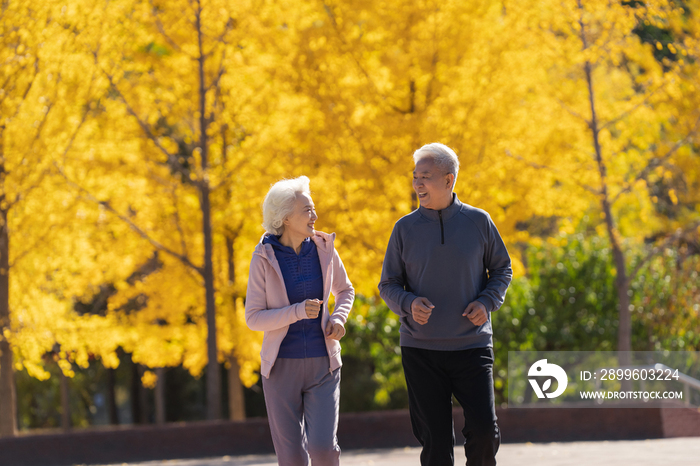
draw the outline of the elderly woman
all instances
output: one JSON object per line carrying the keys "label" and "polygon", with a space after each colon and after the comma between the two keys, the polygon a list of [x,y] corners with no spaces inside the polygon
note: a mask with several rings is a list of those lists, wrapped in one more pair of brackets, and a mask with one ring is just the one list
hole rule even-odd
{"label": "elderly woman", "polygon": [[[279,465],[306,466],[311,461],[314,466],[339,465],[340,451],[336,436],[338,423],[341,350],[339,341],[345,334],[344,324],[353,304],[354,291],[341,260],[334,247],[335,235],[313,230],[317,217],[309,189],[309,178],[302,176],[295,179],[279,181],[271,187],[263,203],[263,226],[266,232],[254,250],[250,268],[246,300],[246,323],[252,330],[264,331],[261,359],[261,372],[270,428]],[[328,306],[328,298],[332,292],[335,298],[335,309],[331,315]]]}

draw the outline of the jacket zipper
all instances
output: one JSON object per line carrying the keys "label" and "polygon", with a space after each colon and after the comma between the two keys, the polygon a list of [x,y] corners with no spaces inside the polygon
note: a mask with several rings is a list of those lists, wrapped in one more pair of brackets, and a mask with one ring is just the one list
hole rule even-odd
{"label": "jacket zipper", "polygon": [[[304,358],[308,357],[307,356],[307,342],[306,331],[307,319],[303,319],[301,327],[302,333],[303,344]],[[298,271],[299,275],[303,277],[303,273],[301,265],[301,257],[299,254],[297,257]],[[304,296],[306,300],[308,293],[306,287],[306,283],[304,280]]]}
{"label": "jacket zipper", "polygon": [[441,211],[438,211],[440,223],[441,231],[441,244],[444,245],[444,229],[442,215]]}

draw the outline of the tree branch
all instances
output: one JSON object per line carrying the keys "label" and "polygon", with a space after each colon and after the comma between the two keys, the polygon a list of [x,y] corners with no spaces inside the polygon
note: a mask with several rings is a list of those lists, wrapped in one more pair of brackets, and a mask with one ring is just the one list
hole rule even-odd
{"label": "tree branch", "polygon": [[[85,110],[81,119],[78,125],[71,136],[65,148],[61,157],[64,158],[70,150],[80,130],[84,124],[86,120],[89,113],[89,106],[86,106]],[[39,179],[31,186],[24,191],[17,193],[14,200],[10,204],[8,208],[13,206],[21,200],[23,196],[25,196],[39,185],[43,178],[48,172],[48,170],[44,170],[40,175]]]}
{"label": "tree branch", "polygon": [[[17,263],[22,260],[25,256],[31,252],[36,250],[38,246],[42,243],[52,234],[52,230],[57,226],[54,223],[53,225],[49,225],[48,229],[44,235],[34,241],[32,245],[28,247],[16,255],[13,260],[9,265],[11,268],[16,266]],[[76,198],[71,206],[66,207],[66,210],[71,210],[78,202]],[[21,226],[18,230],[22,230]]]}
{"label": "tree branch", "polygon": [[140,236],[151,244],[154,248],[167,254],[179,260],[185,265],[196,271],[201,275],[203,274],[203,268],[199,267],[192,263],[187,256],[176,252],[164,245],[154,239],[147,233],[126,216],[122,214],[112,207],[108,201],[101,201],[86,189],[79,185],[68,177],[58,164],[54,162],[54,164],[61,175],[65,179],[67,183],[75,188],[82,193],[88,200],[101,206],[110,212],[125,223]]}
{"label": "tree branch", "polygon": [[226,70],[224,63],[226,55],[226,49],[224,48],[223,54],[221,58],[219,70],[216,76],[212,81],[210,85],[207,87],[207,91],[216,88],[218,91],[218,87],[221,79]]}
{"label": "tree branch", "polygon": [[181,247],[184,256],[189,256],[188,251],[184,233],[181,225],[179,212],[177,194],[174,186],[171,192],[173,202],[175,219],[176,227],[180,236]]}
{"label": "tree branch", "polygon": [[635,267],[629,274],[628,279],[631,282],[645,265],[658,254],[668,246],[682,237],[684,234],[689,233],[700,228],[700,222],[695,222],[684,229],[678,228],[674,234],[668,237],[660,244],[654,247]]}
{"label": "tree branch", "polygon": [[[110,85],[117,94],[126,107],[128,112],[135,118],[148,139],[165,155],[173,168],[182,175],[188,179],[191,179],[191,172],[183,167],[179,162],[177,156],[165,149],[156,136],[145,122],[141,119],[114,82],[113,76],[100,67],[101,70],[110,83]],[[98,58],[95,56],[96,62]]]}
{"label": "tree branch", "polygon": [[374,91],[381,99],[387,103],[390,108],[399,113],[404,114],[412,113],[408,110],[401,109],[388,102],[388,98],[386,95],[382,94],[378,87],[370,75],[353,52],[354,48],[347,43],[340,32],[336,19],[331,10],[331,8],[325,1],[321,1],[339,40],[344,47],[349,50],[347,52],[355,63],[359,70],[363,74]]}
{"label": "tree branch", "polygon": [[[165,39],[167,43],[177,51],[189,55],[184,52],[181,48],[166,32],[158,14],[157,9],[151,0],[148,1],[151,6],[151,12],[155,20],[157,28],[160,33]],[[191,55],[190,58],[195,59]]]}
{"label": "tree branch", "polygon": [[647,103],[647,99],[656,93],[664,87],[665,87],[665,83],[660,85],[655,89],[653,90],[638,103],[631,108],[625,111],[616,117],[601,125],[599,129],[602,130],[616,123],[632,113],[640,107]]}
{"label": "tree branch", "polygon": [[574,110],[570,108],[567,104],[557,97],[556,99],[560,106],[569,113],[576,118],[581,120],[586,123],[586,125],[590,128],[591,123],[588,119]]}
{"label": "tree branch", "polygon": [[247,163],[250,161],[246,159],[242,159],[233,167],[229,170],[227,170],[225,174],[221,177],[219,182],[209,188],[213,192],[215,191],[223,185],[233,173],[234,173]]}
{"label": "tree branch", "polygon": [[681,139],[674,144],[663,156],[652,158],[644,169],[630,182],[619,192],[615,196],[611,201],[612,206],[622,195],[631,191],[635,183],[646,178],[652,170],[661,165],[686,143],[690,138],[696,134],[700,128],[700,116],[695,122],[693,128]]}
{"label": "tree branch", "polygon": [[[507,156],[524,163],[532,168],[539,170],[547,170],[560,175],[565,175],[562,171],[555,168],[529,161],[524,158],[520,156],[514,155],[506,148],[505,152]],[[601,191],[590,186],[574,181],[574,184],[583,189],[597,196],[601,195]]]}
{"label": "tree branch", "polygon": [[[214,45],[209,52],[205,52],[204,55],[205,58],[209,58],[213,54],[217,44],[225,43],[225,38],[228,33],[233,29],[234,22],[233,18],[229,18],[221,34],[217,37],[213,39]],[[203,33],[202,33],[203,36],[210,37]],[[224,46],[224,57],[226,49]],[[222,63],[223,65],[223,58]]]}
{"label": "tree branch", "polygon": [[[34,68],[35,72],[33,76],[27,86],[16,108],[14,113],[11,117],[15,117],[19,112],[31,89],[32,88],[38,74],[39,73],[38,66],[39,59],[37,57],[34,62]],[[25,70],[29,65],[23,65],[19,71],[11,72],[2,87],[5,91],[1,100],[0,98],[0,103],[4,102],[4,99],[10,95],[11,95],[14,90],[14,86],[8,90],[7,84],[12,77],[16,77],[19,73]],[[15,81],[15,85],[17,84]]]}
{"label": "tree branch", "polygon": [[[40,123],[37,128],[36,134],[27,148],[22,154],[22,158],[18,165],[19,166],[24,165],[27,159],[27,155],[41,137],[41,133],[48,118],[49,113],[53,107],[53,103],[50,103]],[[30,186],[24,193],[25,195],[36,187],[47,173],[43,170],[34,186]],[[16,194],[15,199],[10,205],[11,206],[17,203],[23,194],[20,192]],[[20,183],[24,182],[24,176],[20,176]],[[32,168],[29,173],[34,171]]]}

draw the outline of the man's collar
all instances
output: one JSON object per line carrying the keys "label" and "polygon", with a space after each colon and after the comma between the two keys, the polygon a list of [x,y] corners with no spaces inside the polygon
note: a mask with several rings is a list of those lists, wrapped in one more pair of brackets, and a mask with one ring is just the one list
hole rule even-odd
{"label": "man's collar", "polygon": [[419,207],[419,213],[423,216],[431,220],[438,221],[440,217],[444,220],[446,220],[457,214],[460,211],[462,204],[459,200],[455,192],[452,193],[453,199],[451,205],[439,211],[438,210],[428,209],[422,206]]}

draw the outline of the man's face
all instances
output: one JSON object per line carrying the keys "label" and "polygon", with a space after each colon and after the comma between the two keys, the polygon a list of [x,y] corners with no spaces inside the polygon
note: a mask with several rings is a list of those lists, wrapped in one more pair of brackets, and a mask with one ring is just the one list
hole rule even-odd
{"label": "man's face", "polygon": [[437,168],[431,158],[422,158],[416,165],[413,174],[413,188],[417,195],[422,207],[434,210],[441,210],[449,206],[452,201],[452,184],[454,176],[450,174],[446,174]]}

